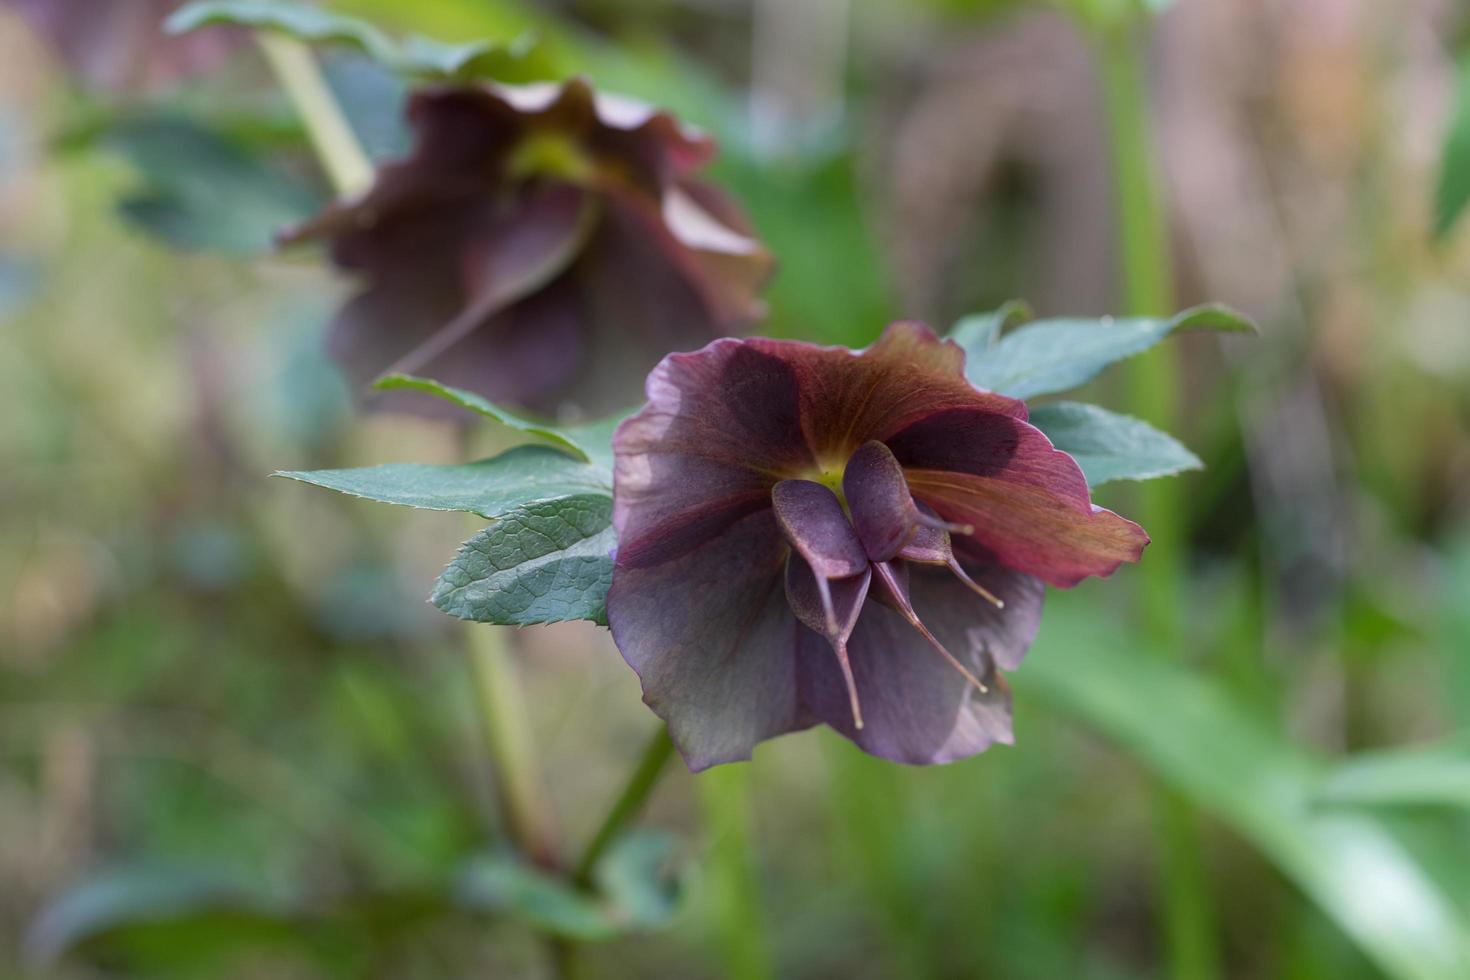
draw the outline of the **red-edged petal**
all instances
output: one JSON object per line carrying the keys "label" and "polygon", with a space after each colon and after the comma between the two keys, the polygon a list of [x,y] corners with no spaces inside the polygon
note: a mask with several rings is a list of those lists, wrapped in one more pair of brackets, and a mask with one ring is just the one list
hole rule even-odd
{"label": "red-edged petal", "polygon": [[922,418],[952,408],[966,408],[1026,417],[1025,405],[1017,400],[975,389],[963,376],[964,353],[950,341],[941,341],[927,326],[907,320],[891,324],[870,348],[856,352],[840,347],[823,347],[801,342],[751,339],[748,346],[785,362],[800,383],[800,424],[813,456],[829,468],[840,469],[851,454],[868,440],[886,441],[887,436]]}
{"label": "red-edged petal", "polygon": [[946,519],[974,526],[973,539],[1000,564],[1036,576],[1053,585],[1068,588],[1087,576],[1111,574],[1123,561],[1136,561],[1149,540],[1141,527],[1093,504],[1083,474],[1071,456],[1055,450],[1042,432],[1016,417],[961,409],[937,413],[912,424],[885,440],[904,469],[912,493]]}
{"label": "red-edged petal", "polygon": [[670,734],[691,769],[697,771],[719,763],[747,759],[758,742],[811,724],[801,709],[794,681],[797,626],[782,585],[788,550],[768,510],[741,519],[695,549],[652,567],[628,567],[618,558],[608,599],[608,620],[616,645],[642,682],[645,702],[669,725]]}

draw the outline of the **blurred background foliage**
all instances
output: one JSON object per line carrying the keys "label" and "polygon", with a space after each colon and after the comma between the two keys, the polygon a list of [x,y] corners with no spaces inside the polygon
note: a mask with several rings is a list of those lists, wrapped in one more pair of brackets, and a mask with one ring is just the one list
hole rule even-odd
{"label": "blurred background foliage", "polygon": [[[1223,300],[1257,319],[1260,338],[1175,340],[1166,376],[1181,395],[1175,430],[1208,464],[1178,479],[1172,640],[1151,627],[1143,568],[1051,596],[1042,635],[1016,680],[1018,746],[947,767],[911,770],[869,759],[827,731],[767,744],[750,766],[667,776],[638,835],[625,839],[594,896],[572,891],[510,853],[499,817],[461,626],[423,603],[428,584],[474,524],[320,494],[264,476],[274,470],[461,458],[456,434],[424,419],[361,414],[320,348],[321,327],[346,286],[309,253],[271,254],[271,234],[330,195],[296,118],[246,37],[226,27],[167,41],[155,30],[168,2],[0,3],[0,845],[0,977],[670,976],[689,977],[1463,978],[1470,972],[1470,232],[1459,218],[1470,188],[1470,22],[1451,0],[1191,0],[1047,5],[981,0],[556,0],[337,0],[332,9],[445,42],[519,42],[497,72],[524,79],[573,73],[670,107],[721,138],[717,168],[780,260],[768,332],[860,346],[899,314],[943,325],[1021,295],[1041,314],[1119,312],[1130,306],[1119,210],[1099,54],[1123,30],[1148,91],[1153,191],[1163,210],[1176,305]],[[584,842],[637,757],[652,721],[605,632],[577,623],[518,632],[514,657],[558,847]],[[374,157],[401,151],[403,81],[345,45],[322,52],[333,89]],[[1173,837],[1160,792],[1197,824],[1192,875],[1159,873]],[[1100,380],[1088,397],[1127,409],[1136,375]],[[1126,513],[1148,504],[1131,484],[1110,484],[1098,498]],[[74,7],[58,43],[33,27]]]}

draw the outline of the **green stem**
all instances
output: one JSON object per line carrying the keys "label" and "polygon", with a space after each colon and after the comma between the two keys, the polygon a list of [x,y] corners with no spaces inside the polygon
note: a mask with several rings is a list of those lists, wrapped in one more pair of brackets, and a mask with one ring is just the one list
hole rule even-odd
{"label": "green stem", "polygon": [[665,727],[660,726],[649,740],[638,765],[631,775],[622,792],[612,805],[574,869],[574,879],[579,885],[586,886],[590,883],[597,864],[609,846],[627,823],[636,816],[657,784],[673,752],[674,747]]}
{"label": "green stem", "polygon": [[772,980],[775,974],[771,964],[750,843],[748,765],[733,764],[716,767],[701,775],[696,782],[700,794],[709,843],[707,878],[714,907],[713,911],[724,950],[725,974],[730,980]]}
{"label": "green stem", "polygon": [[336,191],[343,196],[355,194],[367,188],[372,180],[372,166],[320,71],[309,48],[300,41],[282,34],[266,31],[255,36],[265,59],[301,117],[314,150]]}
{"label": "green stem", "polygon": [[[1146,87],[1140,71],[1144,51],[1141,19],[1123,18],[1116,22],[1096,27],[1109,125],[1114,181],[1114,201],[1125,312],[1132,315],[1169,315],[1174,307],[1168,229],[1156,175]],[[1222,974],[1207,870],[1203,862],[1197,813],[1173,792],[1159,786],[1155,799],[1155,824],[1161,848],[1159,860],[1160,913],[1172,980],[1215,980]],[[1162,649],[1178,649],[1183,641],[1182,584],[1186,572],[1182,544],[1186,529],[1177,480],[1154,480],[1141,484],[1138,514],[1153,541],[1140,567],[1139,592],[1145,627]],[[1177,428],[1179,401],[1173,348],[1163,345],[1129,362],[1128,385],[1131,412],[1169,432]]]}
{"label": "green stem", "polygon": [[505,641],[509,629],[481,624],[467,624],[466,631],[468,650],[473,669],[477,697],[507,831],[524,854],[543,867],[554,867],[558,860],[557,838],[552,810],[537,772],[524,704],[527,704],[515,665]]}

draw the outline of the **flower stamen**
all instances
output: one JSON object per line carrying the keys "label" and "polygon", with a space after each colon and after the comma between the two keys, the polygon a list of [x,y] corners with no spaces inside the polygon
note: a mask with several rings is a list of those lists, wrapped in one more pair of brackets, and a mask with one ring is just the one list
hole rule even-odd
{"label": "flower stamen", "polygon": [[948,522],[926,512],[921,507],[917,512],[917,524],[936,530],[967,536],[974,535],[975,527],[970,524],[960,524]]}
{"label": "flower stamen", "polygon": [[891,563],[880,562],[873,565],[875,573],[885,587],[893,606],[926,640],[953,667],[982,694],[990,694],[990,689],[947,649],[921,621],[904,592]]}
{"label": "flower stamen", "polygon": [[945,564],[958,579],[975,593],[990,603],[998,610],[1002,610],[1006,607],[1004,600],[995,595],[972,579],[955,558],[951,555]]}

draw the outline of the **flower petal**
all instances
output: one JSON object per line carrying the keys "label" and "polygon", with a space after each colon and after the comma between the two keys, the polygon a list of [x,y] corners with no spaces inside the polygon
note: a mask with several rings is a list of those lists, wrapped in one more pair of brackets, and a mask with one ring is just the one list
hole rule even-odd
{"label": "flower petal", "polygon": [[[752,511],[771,507],[771,487],[789,471],[799,471],[811,465],[797,420],[799,392],[794,372],[784,361],[738,341],[720,340],[695,353],[670,355],[648,376],[648,406],[621,424],[615,434],[615,497],[613,522],[619,537],[619,560],[631,565],[653,564],[682,554]],[[772,525],[775,541],[782,540]]]}
{"label": "flower petal", "polygon": [[[378,233],[342,240],[343,255],[368,273],[368,287],[342,307],[332,324],[327,346],[355,386],[365,387],[386,371],[420,374],[503,401],[535,407],[554,407],[555,395],[575,368],[584,347],[576,297],[558,281],[543,289],[547,280],[555,278],[579,249],[588,199],[574,187],[548,188],[472,235],[460,216],[444,211],[384,222]],[[467,251],[474,256],[467,270],[461,258]],[[433,403],[414,397],[414,408]],[[477,282],[481,291],[476,299],[470,290]]]}
{"label": "flower petal", "polygon": [[849,700],[852,720],[857,728],[863,727],[861,706],[847,651],[847,644],[861,612],[872,580],[871,566],[865,565],[860,575],[831,582],[815,574],[810,566],[798,555],[788,557],[785,580],[787,602],[801,624],[825,637],[842,673]]}
{"label": "flower petal", "polygon": [[[668,723],[670,734],[692,771],[750,757],[755,743],[811,724],[801,710],[794,680],[797,625],[782,586],[788,550],[769,510],[744,517],[701,546],[653,567],[627,567],[619,554],[608,599],[608,620],[617,647],[641,679],[645,702]],[[829,649],[825,656],[836,666]]]}
{"label": "flower petal", "polygon": [[858,449],[849,459],[843,473],[843,490],[852,514],[852,523],[868,557],[874,562],[887,562],[912,538],[919,525],[919,514],[901,467],[890,450],[882,442],[870,441]]}
{"label": "flower petal", "polygon": [[574,133],[582,131],[602,153],[623,159],[639,169],[657,173],[662,180],[680,177],[706,164],[715,155],[715,141],[695,127],[682,124],[670,114],[651,105],[624,95],[594,91],[586,79],[577,77],[563,83],[541,82],[516,85],[487,82],[482,91],[536,121],[537,125]]}
{"label": "flower petal", "polygon": [[[425,374],[496,400],[554,413],[570,402],[584,413],[601,415],[629,405],[628,379],[644,376],[659,356],[743,331],[764,312],[756,293],[768,278],[772,259],[732,208],[689,176],[714,155],[714,141],[663,112],[629,99],[594,92],[584,79],[563,84],[434,86],[415,91],[407,109],[415,136],[412,154],[380,166],[368,191],[330,205],[312,219],[280,236],[283,243],[328,240],[337,266],[363,275],[368,287],[340,315],[332,348],[352,360],[350,372],[361,383],[387,372]],[[564,280],[575,300],[579,332],[554,373],[555,385],[531,386],[527,379],[547,375],[546,364],[526,374],[500,344],[487,357],[475,337],[494,321],[502,327],[523,318],[496,318]],[[539,351],[538,339],[517,333],[515,340]]]}
{"label": "flower petal", "polygon": [[[936,413],[893,434],[886,442],[903,467],[913,495],[946,519],[974,526],[973,541],[1000,564],[1037,576],[1053,586],[1068,587],[1091,575],[1107,576],[1125,561],[1136,561],[1149,539],[1139,526],[1092,504],[1084,476],[1072,457],[1055,450],[1042,432],[1017,417],[958,408]],[[966,544],[962,538],[955,545],[964,552]]]}
{"label": "flower petal", "polygon": [[875,602],[867,602],[847,647],[863,712],[864,726],[859,730],[853,722],[841,672],[824,638],[803,627],[798,642],[798,678],[803,704],[811,713],[872,754],[911,765],[947,762],[973,755],[996,743],[1012,742],[1010,693],[985,646],[995,635],[984,623],[984,604],[942,570],[915,568],[912,575],[911,594],[917,610],[936,635],[984,681],[989,693],[981,693],[947,662],[898,612]]}
{"label": "flower petal", "polygon": [[[459,257],[463,274],[465,305],[456,314],[384,369],[382,373],[424,374],[497,313],[544,288],[567,269],[586,243],[597,220],[598,202],[590,193],[566,183],[529,187],[519,197],[512,212],[461,243]],[[495,397],[511,398],[510,393],[497,391]],[[568,372],[575,360],[567,357]]]}
{"label": "flower petal", "polygon": [[1026,407],[1019,401],[975,389],[963,376],[964,353],[953,343],[940,340],[927,326],[909,320],[892,323],[872,346],[860,352],[790,341],[751,339],[746,345],[785,363],[800,383],[800,425],[813,456],[829,468],[840,468],[857,448],[871,439],[886,441],[887,436],[929,415],[951,408],[966,408],[1025,417]]}
{"label": "flower petal", "polygon": [[827,580],[858,575],[867,570],[869,561],[857,533],[849,522],[836,495],[824,485],[809,480],[784,480],[772,487],[772,502],[778,525],[784,537],[805,560],[815,574]]}
{"label": "flower petal", "polygon": [[[630,191],[610,191],[603,197],[603,215],[573,271],[585,297],[583,309],[593,347],[574,388],[583,402],[603,403],[621,401],[622,408],[631,400],[624,379],[632,375],[643,376],[668,352],[695,349],[719,337],[743,333],[764,311],[756,293],[769,275],[769,256],[762,250],[740,256],[700,252],[683,243],[665,223],[655,197]],[[587,399],[587,391],[599,392],[597,398]]]}

